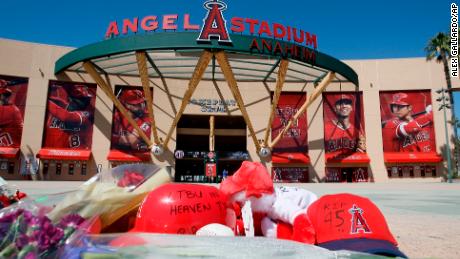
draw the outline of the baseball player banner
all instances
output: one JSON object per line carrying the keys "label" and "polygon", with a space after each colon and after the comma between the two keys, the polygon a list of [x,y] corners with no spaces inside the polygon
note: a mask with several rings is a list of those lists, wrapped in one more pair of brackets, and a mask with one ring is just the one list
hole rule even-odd
{"label": "baseball player banner", "polygon": [[359,153],[366,153],[366,144],[363,115],[362,94],[357,92],[341,92],[339,93],[331,92],[329,93],[323,93],[324,136],[324,140],[326,157],[330,158],[345,159],[357,157],[360,158]]}
{"label": "baseball player banner", "polygon": [[48,93],[47,109],[45,123],[45,127],[43,148],[56,148],[91,150],[96,94],[96,85],[92,84],[85,84],[51,81],[49,86]]}
{"label": "baseball player banner", "polygon": [[25,111],[28,83],[28,79],[20,78],[16,77],[0,76],[0,147],[20,148],[23,126],[23,120]]}
{"label": "baseball player banner", "polygon": [[431,98],[431,94],[429,90],[419,90],[417,91],[401,91],[381,92],[380,97],[383,146],[384,152],[434,152],[436,151]]}
{"label": "baseball player banner", "polygon": [[[296,162],[304,163],[308,160],[307,125],[307,116],[305,112],[296,120],[273,149],[272,158],[273,162],[277,163]],[[272,140],[276,138],[282,130],[288,123],[292,116],[294,116],[306,100],[306,93],[281,93],[273,122],[271,128],[272,136]]]}
{"label": "baseball player banner", "polygon": [[[148,146],[139,135],[135,129],[129,123],[119,110],[115,108],[113,115],[111,149],[121,150],[131,152],[149,152]],[[146,101],[142,87],[138,87],[116,86],[115,92],[117,97],[124,106],[133,119],[137,122],[137,124],[144,132],[147,136],[151,136],[151,121],[148,115],[148,113]]]}

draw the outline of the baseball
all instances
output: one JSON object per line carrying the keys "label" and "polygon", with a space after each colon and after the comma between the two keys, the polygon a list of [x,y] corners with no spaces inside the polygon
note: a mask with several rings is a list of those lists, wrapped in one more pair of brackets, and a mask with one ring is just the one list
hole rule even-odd
{"label": "baseball", "polygon": [[269,156],[271,152],[269,148],[265,147],[261,148],[259,152],[259,156],[263,157],[267,157]]}
{"label": "baseball", "polygon": [[163,154],[164,150],[163,150],[162,146],[158,145],[154,145],[151,150],[151,151],[154,155],[158,156],[162,154]]}
{"label": "baseball", "polygon": [[228,227],[224,225],[215,223],[211,223],[211,224],[206,225],[199,229],[196,233],[197,236],[234,236],[234,233],[231,228]]}

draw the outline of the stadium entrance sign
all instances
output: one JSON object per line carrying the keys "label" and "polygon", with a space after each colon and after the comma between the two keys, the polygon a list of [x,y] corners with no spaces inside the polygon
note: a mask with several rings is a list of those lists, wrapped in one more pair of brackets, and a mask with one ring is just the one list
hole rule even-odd
{"label": "stadium entrance sign", "polygon": [[[231,36],[228,32],[227,23],[223,15],[223,11],[227,9],[227,4],[219,0],[211,0],[204,3],[204,8],[208,11],[203,20],[203,26],[192,23],[190,14],[185,14],[149,15],[142,18],[136,17],[123,19],[121,23],[114,21],[110,22],[105,35],[105,39],[131,34],[135,34],[142,31],[147,32],[153,32],[157,30],[172,31],[201,31],[197,40],[199,42],[206,42],[215,39],[220,43],[227,44],[232,44]],[[316,35],[304,30],[278,23],[271,23],[267,21],[250,18],[238,17],[234,17],[230,19],[230,31],[233,33],[244,34],[248,34],[260,37],[273,38],[304,45],[311,48],[317,49],[318,45]],[[258,48],[253,41],[250,48]],[[272,46],[275,50],[279,46]],[[267,40],[264,45],[269,45]],[[261,41],[261,46],[265,43]]]}

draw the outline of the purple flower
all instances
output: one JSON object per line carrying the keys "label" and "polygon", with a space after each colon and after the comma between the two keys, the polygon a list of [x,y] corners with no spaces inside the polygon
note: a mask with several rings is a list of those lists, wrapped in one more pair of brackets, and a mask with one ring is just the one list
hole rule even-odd
{"label": "purple flower", "polygon": [[0,255],[15,253],[19,253],[17,258],[27,258],[31,259],[46,256],[52,255],[60,246],[64,244],[66,239],[75,231],[77,227],[85,221],[82,217],[76,214],[67,215],[62,218],[58,225],[54,225],[49,218],[44,215],[40,214],[36,217],[32,212],[21,209],[16,209],[0,216]]}
{"label": "purple flower", "polygon": [[22,213],[25,223],[29,225],[33,220],[35,218],[37,218],[29,211],[24,211],[23,214]]}
{"label": "purple flower", "polygon": [[64,236],[64,232],[61,228],[55,227],[47,217],[42,217],[42,222],[41,227],[38,233],[38,239],[37,237],[39,251],[42,252],[48,250],[48,249],[56,247],[63,237]]}
{"label": "purple flower", "polygon": [[0,240],[3,240],[10,229],[12,224],[24,211],[25,210],[19,209],[18,209],[3,215],[3,216],[0,217]]}
{"label": "purple flower", "polygon": [[61,220],[57,226],[63,229],[65,229],[71,227],[75,229],[82,223],[86,220],[84,218],[77,214],[69,214],[65,216],[61,219]]}
{"label": "purple flower", "polygon": [[0,238],[2,241],[8,232],[11,226],[11,223],[0,223]]}
{"label": "purple flower", "polygon": [[34,239],[33,241],[33,236],[30,237],[24,234],[20,234],[18,235],[20,236],[16,237],[15,242],[16,247],[20,250],[24,247],[31,243],[35,241]]}
{"label": "purple flower", "polygon": [[25,211],[22,209],[17,209],[10,212],[9,212],[5,214],[0,217],[0,222],[10,222],[14,221],[17,217],[23,213]]}
{"label": "purple flower", "polygon": [[34,217],[30,219],[27,224],[28,228],[27,232],[31,232],[40,229],[42,222],[44,217]]}

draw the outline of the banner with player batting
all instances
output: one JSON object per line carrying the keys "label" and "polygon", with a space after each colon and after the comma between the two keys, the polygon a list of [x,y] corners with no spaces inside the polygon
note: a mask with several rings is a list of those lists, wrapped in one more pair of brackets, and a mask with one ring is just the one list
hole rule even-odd
{"label": "banner with player batting", "polygon": [[[23,126],[28,84],[28,80],[24,78],[0,76],[0,148],[20,148]],[[7,154],[8,151],[4,150]]]}
{"label": "banner with player batting", "polygon": [[[284,134],[281,139],[273,149],[272,152],[272,163],[301,163],[305,164],[310,162],[308,155],[307,124],[307,116],[305,112],[304,114],[294,121],[292,127],[286,132]],[[280,96],[278,104],[276,108],[274,119],[271,126],[272,140],[276,138],[282,129],[297,112],[305,101],[306,99],[306,93],[293,93],[295,92],[287,93],[283,92]]]}
{"label": "banner with player batting", "polygon": [[366,153],[366,142],[364,122],[362,94],[358,92],[329,92],[323,94],[324,135],[325,154],[327,163],[368,163],[369,159]]}
{"label": "banner with player batting", "polygon": [[382,127],[383,149],[385,153],[421,153],[431,153],[435,154],[436,150],[435,137],[432,108],[431,94],[430,90],[418,90],[416,91],[386,91],[380,93],[380,106]]}
{"label": "banner with player batting", "polygon": [[96,85],[84,83],[72,83],[55,81],[51,81],[49,85],[48,91],[47,108],[45,122],[43,144],[43,148],[60,149],[85,150],[91,150],[96,94]]}
{"label": "banner with player batting", "polygon": [[[137,157],[133,157],[123,152],[134,153],[145,153],[149,152],[148,146],[139,135],[137,131],[130,125],[128,121],[118,109],[114,108],[112,128],[111,147],[111,152],[109,155],[109,160],[116,160],[120,161],[124,160],[128,161],[129,160],[137,161]],[[142,87],[120,86],[116,86],[115,91],[116,96],[128,112],[138,125],[140,129],[144,131],[147,136],[151,136],[151,120],[149,116],[145,96]],[[122,151],[117,153],[115,150]],[[150,158],[149,154],[146,158]]]}

